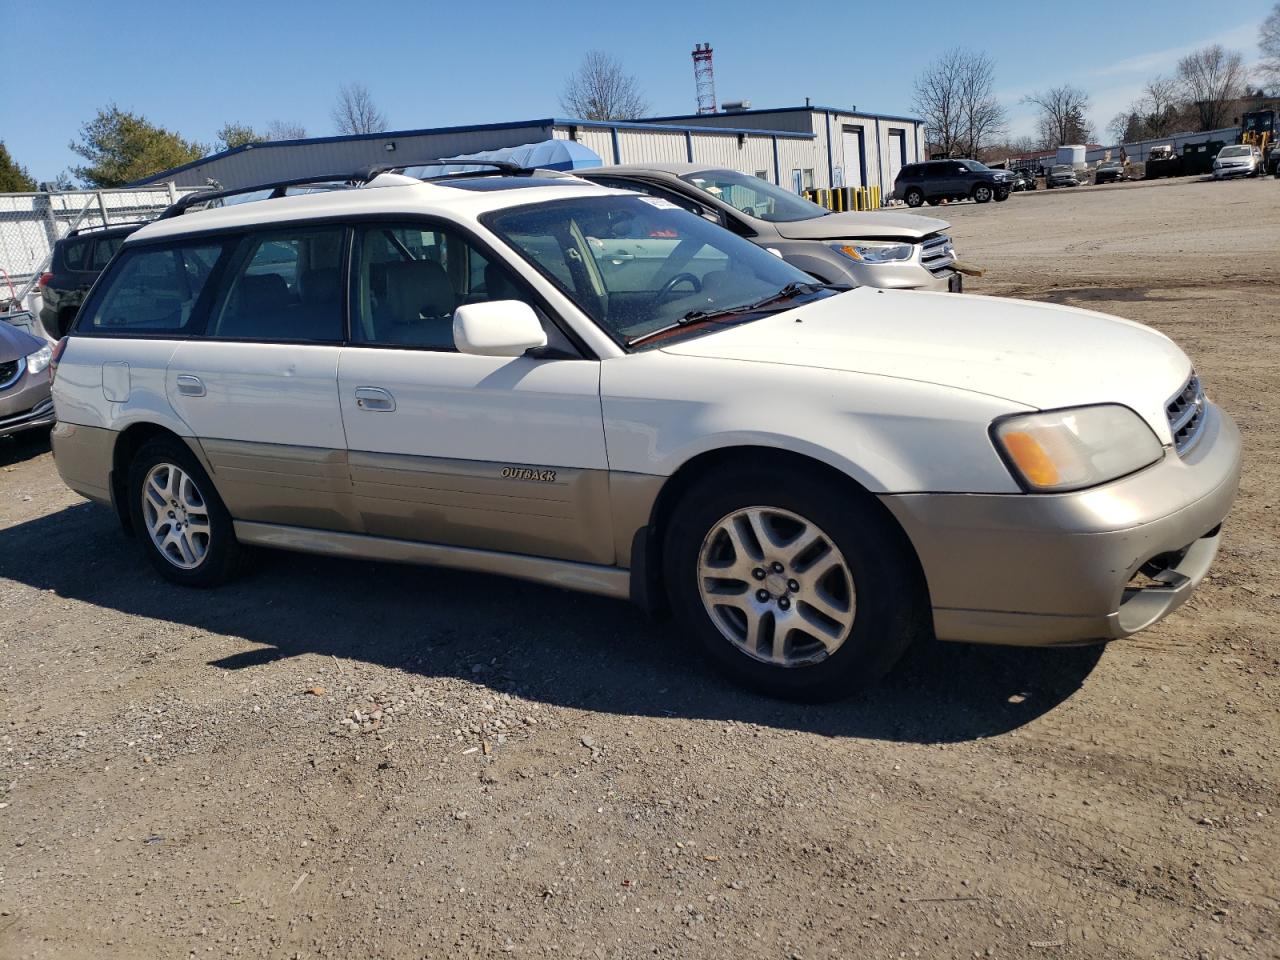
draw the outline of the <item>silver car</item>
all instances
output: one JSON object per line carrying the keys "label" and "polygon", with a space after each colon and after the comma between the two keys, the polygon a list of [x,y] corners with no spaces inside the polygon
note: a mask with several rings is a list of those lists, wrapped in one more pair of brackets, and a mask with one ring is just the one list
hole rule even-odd
{"label": "silver car", "polygon": [[1263,165],[1261,152],[1257,146],[1248,144],[1224,146],[1213,160],[1212,173],[1213,179],[1224,179],[1235,176],[1254,177],[1261,175]]}
{"label": "silver car", "polygon": [[776,254],[794,266],[826,282],[894,289],[914,289],[960,292],[963,287],[946,221],[918,215],[883,211],[834,213],[768,181],[736,171],[687,163],[609,166],[575,171],[575,175],[605,186],[640,192],[664,200],[712,220]]}
{"label": "silver car", "polygon": [[32,429],[52,426],[55,418],[50,392],[49,364],[52,353],[52,344],[41,336],[30,313],[22,312],[0,317],[0,437]]}

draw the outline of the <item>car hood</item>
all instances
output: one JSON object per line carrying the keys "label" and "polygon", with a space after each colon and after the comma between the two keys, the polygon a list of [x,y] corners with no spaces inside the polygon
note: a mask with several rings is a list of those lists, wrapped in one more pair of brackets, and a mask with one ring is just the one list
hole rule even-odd
{"label": "car hood", "polygon": [[0,322],[0,363],[7,362],[29,355],[36,352],[45,346],[45,342],[31,335],[7,322]]}
{"label": "car hood", "polygon": [[731,360],[822,368],[932,383],[1005,399],[1021,406],[1044,409],[1109,402],[1127,405],[1144,417],[1164,443],[1171,441],[1164,404],[1184,385],[1192,366],[1180,348],[1164,335],[1139,323],[1079,309],[1011,299],[863,287],[782,313],[661,348],[668,353]]}
{"label": "car hood", "polygon": [[856,213],[836,213],[807,220],[775,223],[771,225],[786,239],[813,240],[860,239],[893,239],[916,240],[949,228],[950,224],[945,220],[911,214],[887,212]]}

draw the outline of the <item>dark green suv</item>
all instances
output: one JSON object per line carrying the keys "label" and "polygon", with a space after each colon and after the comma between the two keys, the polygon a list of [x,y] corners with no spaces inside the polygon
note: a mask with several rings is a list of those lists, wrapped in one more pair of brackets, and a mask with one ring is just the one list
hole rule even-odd
{"label": "dark green suv", "polygon": [[98,276],[110,261],[126,237],[144,224],[138,222],[75,230],[55,243],[49,270],[40,277],[39,286],[42,295],[41,322],[50,337],[58,339],[67,334],[86,295]]}

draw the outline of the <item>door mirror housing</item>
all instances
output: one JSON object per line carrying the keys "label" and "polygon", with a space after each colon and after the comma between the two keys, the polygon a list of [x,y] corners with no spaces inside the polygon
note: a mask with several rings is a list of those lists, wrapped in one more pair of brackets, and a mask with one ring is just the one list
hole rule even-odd
{"label": "door mirror housing", "polygon": [[502,300],[467,304],[457,308],[453,321],[453,334],[455,346],[460,353],[485,356],[520,357],[529,350],[547,346],[546,334],[534,310],[525,302],[513,300]]}

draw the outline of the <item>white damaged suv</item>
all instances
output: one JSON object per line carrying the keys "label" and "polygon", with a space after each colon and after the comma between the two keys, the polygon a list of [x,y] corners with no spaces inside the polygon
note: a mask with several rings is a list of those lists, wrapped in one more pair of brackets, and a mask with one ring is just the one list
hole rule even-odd
{"label": "white damaged suv", "polygon": [[[363,186],[184,210],[134,232],[89,295],[72,334],[56,349],[54,452],[65,483],[88,498],[112,506],[158,570],[173,582],[206,587],[231,577],[245,545],[464,568],[617,597],[673,613],[686,633],[740,680],[778,695],[812,699],[841,696],[882,675],[915,637],[1021,645],[1066,645],[1122,638],[1155,622],[1184,602],[1208,570],[1237,487],[1241,440],[1230,417],[1207,399],[1186,355],[1166,337],[1142,325],[1085,311],[1012,300],[823,286],[759,247],[667,202],[560,177],[503,173],[421,181],[394,173],[371,173]],[[610,255],[617,238],[642,240],[626,258]]]}

